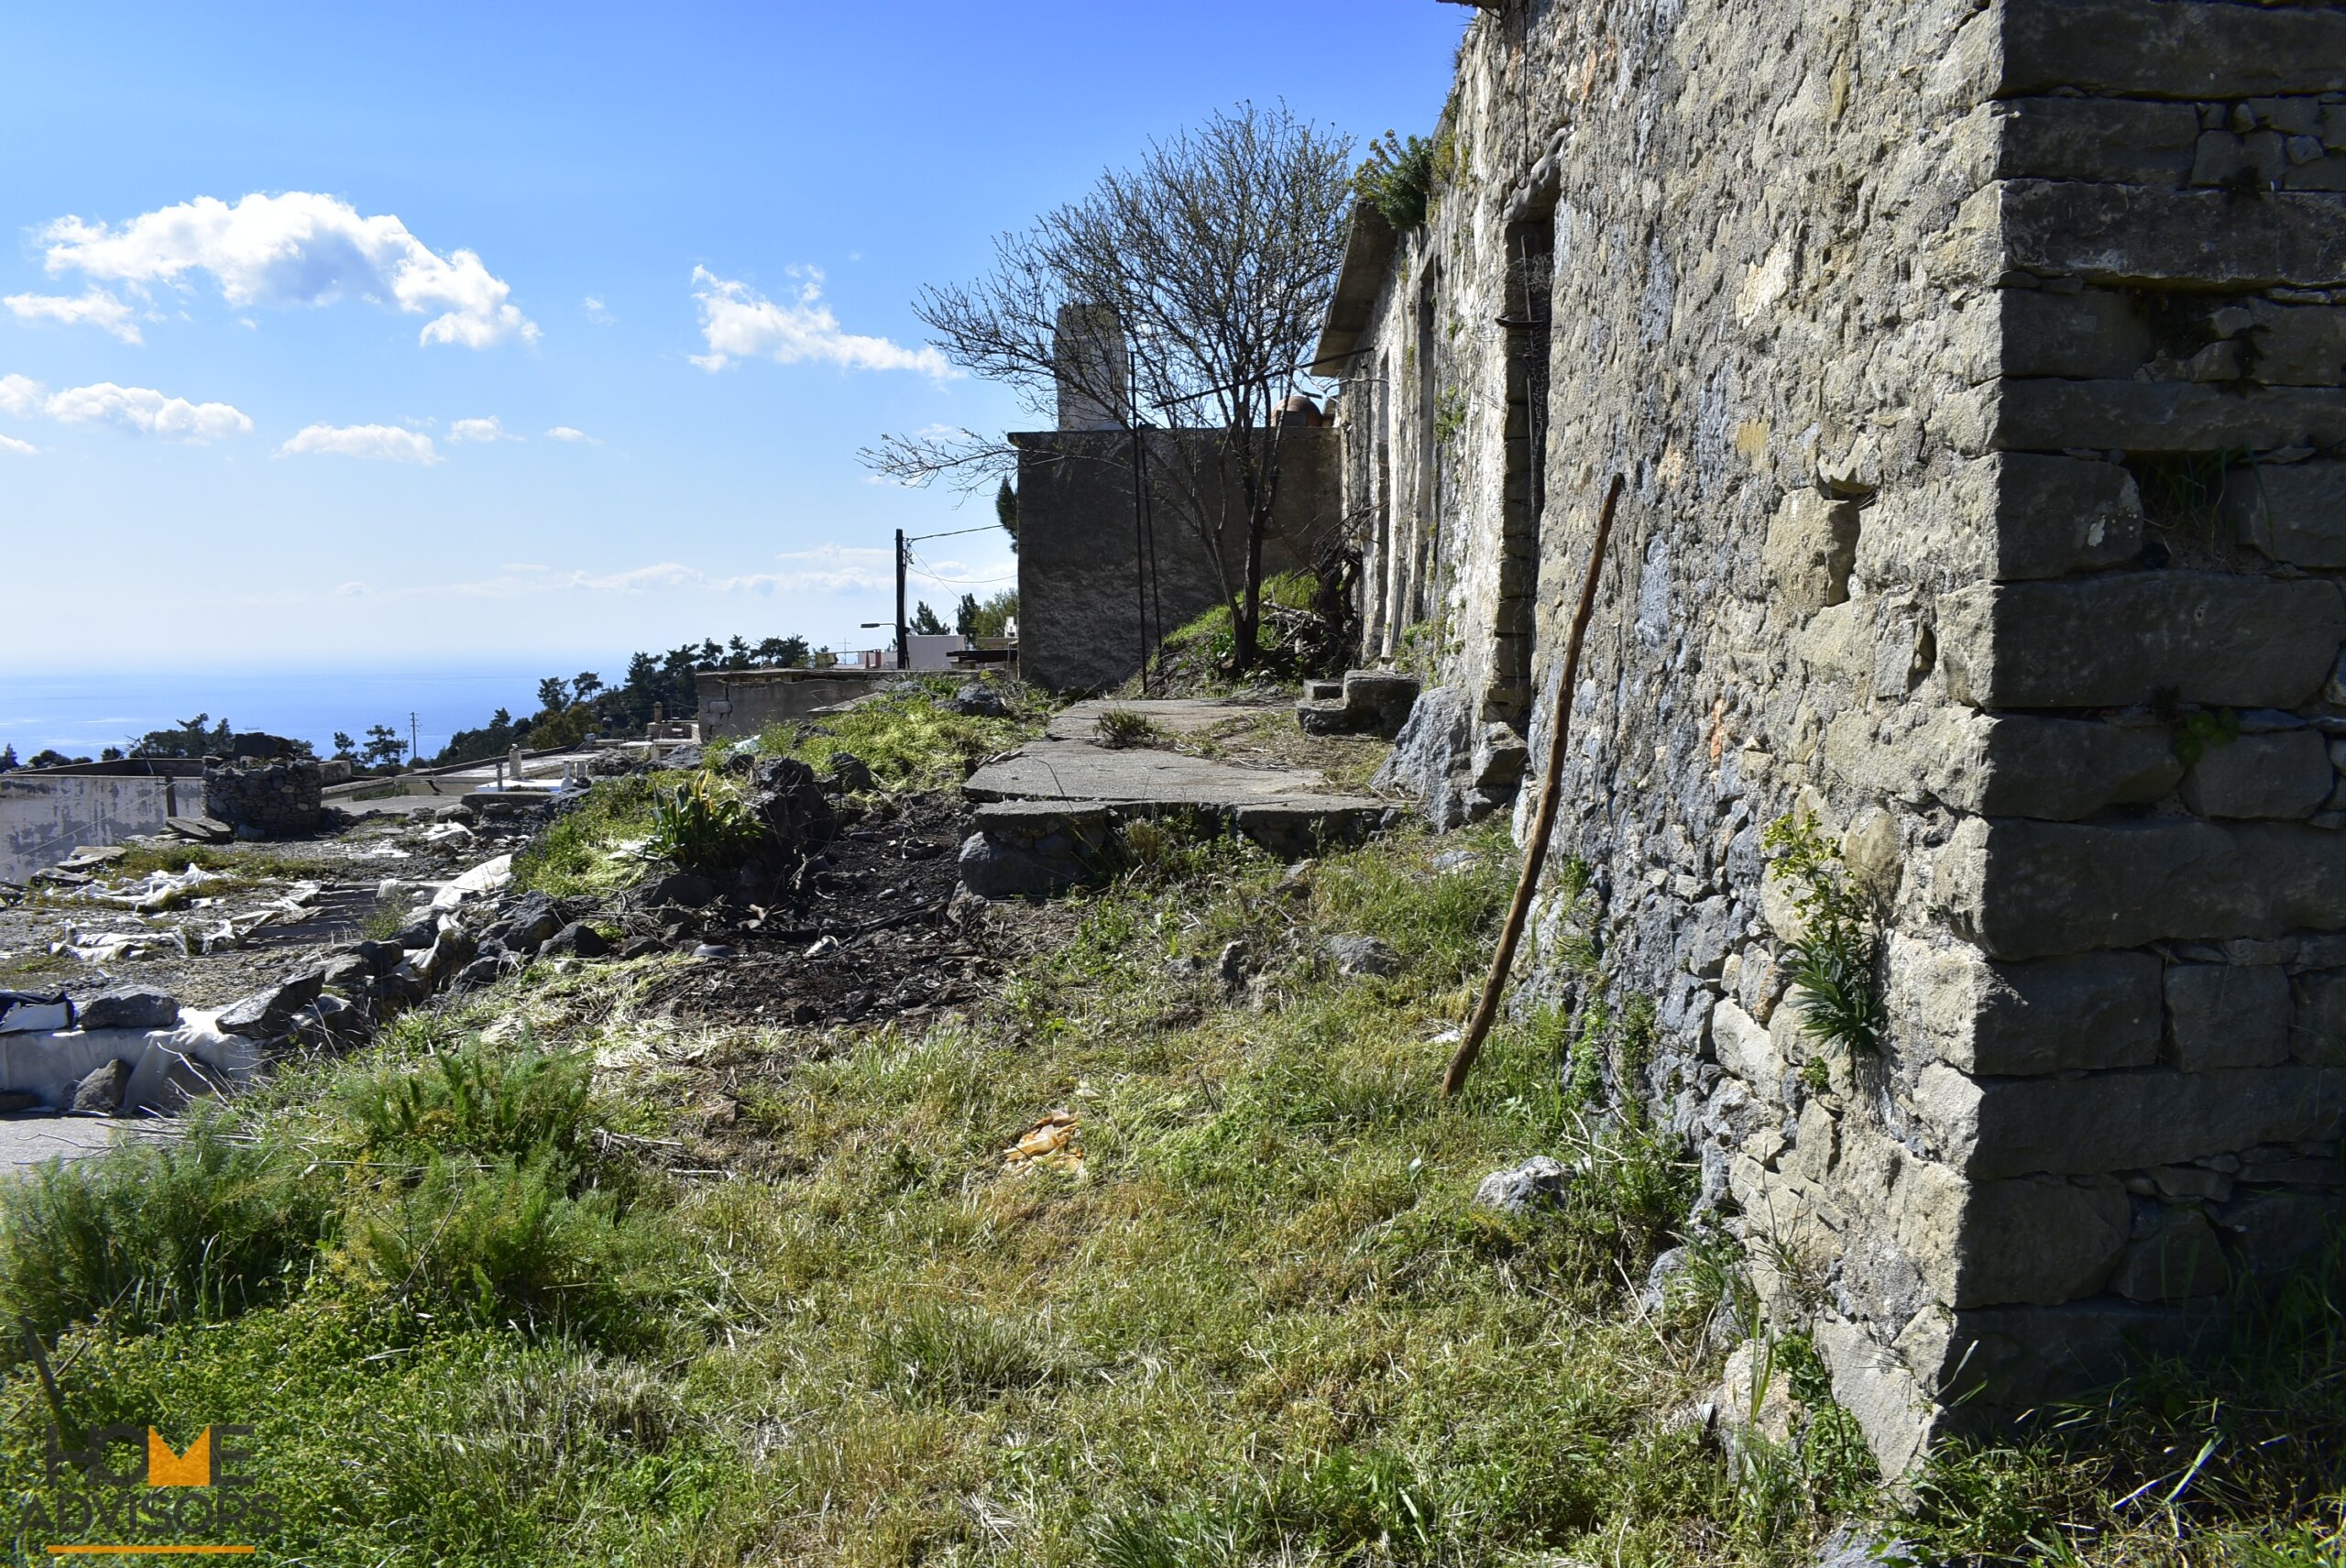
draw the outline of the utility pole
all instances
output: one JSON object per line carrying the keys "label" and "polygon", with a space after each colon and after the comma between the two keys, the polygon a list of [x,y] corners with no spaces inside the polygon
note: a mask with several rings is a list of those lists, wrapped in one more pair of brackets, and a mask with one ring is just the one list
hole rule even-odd
{"label": "utility pole", "polygon": [[906,586],[908,548],[902,528],[895,531],[895,630],[899,673],[909,671],[909,636],[906,611]]}
{"label": "utility pole", "polygon": [[411,767],[416,766],[418,760],[418,718],[416,711],[411,710],[411,743],[409,754],[409,763]]}

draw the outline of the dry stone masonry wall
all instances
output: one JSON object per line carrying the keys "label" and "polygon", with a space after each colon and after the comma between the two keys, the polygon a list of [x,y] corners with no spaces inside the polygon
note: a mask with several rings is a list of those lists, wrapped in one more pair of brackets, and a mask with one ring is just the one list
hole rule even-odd
{"label": "dry stone masonry wall", "polygon": [[[1603,489],[1617,471],[1629,485],[1578,691],[1560,844],[1593,870],[1584,907],[1542,906],[1543,952],[1573,920],[1599,936],[1608,985],[1657,1002],[1658,1047],[1612,1064],[1617,1091],[1649,1106],[1699,1154],[1705,1201],[1742,1235],[1773,1310],[1813,1327],[1836,1388],[1894,1472],[1952,1418],[1986,1419],[2105,1379],[2144,1351],[2188,1348],[2231,1289],[2272,1279],[2303,1258],[2338,1212],[2346,1063],[2346,10],[2192,0],[1627,0],[1510,4],[1472,27],[1436,159],[1445,176],[1428,224],[1396,239],[1370,309],[1322,349],[1343,353],[1346,508],[1368,550],[1365,614],[1376,651],[1431,669],[1432,773],[1465,781],[1512,743],[1542,763],[1565,630]],[[1784,997],[1796,914],[1760,840],[1787,814],[1813,814],[1882,916],[1887,1037],[1870,1053],[1817,1040]]]}

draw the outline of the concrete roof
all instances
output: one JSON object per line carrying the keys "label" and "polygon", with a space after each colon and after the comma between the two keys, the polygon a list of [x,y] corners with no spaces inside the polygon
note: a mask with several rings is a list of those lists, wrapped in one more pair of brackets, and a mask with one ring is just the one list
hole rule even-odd
{"label": "concrete roof", "polygon": [[1312,363],[1308,368],[1318,375],[1341,375],[1346,367],[1343,362],[1351,354],[1369,323],[1376,301],[1389,274],[1398,236],[1375,204],[1363,200],[1354,205],[1345,254]]}

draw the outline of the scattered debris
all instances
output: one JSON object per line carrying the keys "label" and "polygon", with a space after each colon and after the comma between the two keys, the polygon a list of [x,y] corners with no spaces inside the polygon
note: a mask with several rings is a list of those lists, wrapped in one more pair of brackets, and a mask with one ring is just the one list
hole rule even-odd
{"label": "scattered debris", "polygon": [[1071,1112],[1061,1108],[1041,1117],[1004,1153],[1003,1170],[1023,1171],[1039,1168],[1054,1169],[1071,1176],[1081,1176],[1085,1168],[1085,1154],[1080,1139],[1078,1117]]}
{"label": "scattered debris", "polygon": [[63,992],[44,995],[12,992],[0,992],[0,1034],[44,1032],[72,1028],[75,1019],[74,1004]]}

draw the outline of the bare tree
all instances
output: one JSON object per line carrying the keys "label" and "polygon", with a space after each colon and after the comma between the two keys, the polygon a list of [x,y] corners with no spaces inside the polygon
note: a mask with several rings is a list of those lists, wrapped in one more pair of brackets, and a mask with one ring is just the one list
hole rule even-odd
{"label": "bare tree", "polygon": [[[1089,194],[997,239],[993,269],[973,284],[925,288],[913,307],[945,356],[972,375],[1008,385],[1040,420],[1053,422],[1062,387],[1125,430],[1158,424],[1214,432],[1211,441],[1142,441],[1155,494],[1198,532],[1231,605],[1239,668],[1256,660],[1264,541],[1277,505],[1282,428],[1277,414],[1318,334],[1343,252],[1351,140],[1288,113],[1244,104],[1151,147],[1135,170],[1105,172]],[[862,455],[874,470],[915,486],[941,479],[972,492],[1017,465],[1006,439],[965,430],[947,435],[890,435]]]}

